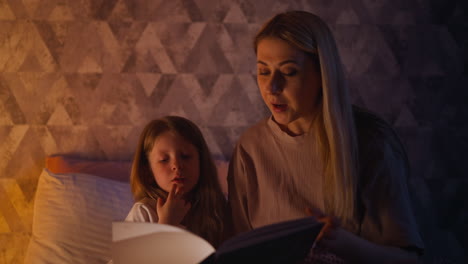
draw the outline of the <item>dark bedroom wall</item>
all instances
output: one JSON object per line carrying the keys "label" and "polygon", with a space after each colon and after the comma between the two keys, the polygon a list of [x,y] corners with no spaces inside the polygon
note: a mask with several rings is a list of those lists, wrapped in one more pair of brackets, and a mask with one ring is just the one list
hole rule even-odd
{"label": "dark bedroom wall", "polygon": [[[417,175],[421,175],[423,180],[413,185],[421,195],[420,201],[424,201],[424,196],[430,196],[432,210],[429,215],[420,214],[426,218],[423,224],[430,239],[437,259],[444,252],[449,255],[458,263],[468,263],[468,195],[467,191],[468,185],[467,167],[468,151],[468,51],[468,1],[454,0],[447,1],[437,0],[431,0],[427,2],[430,7],[430,22],[434,29],[440,32],[446,31],[446,37],[441,37],[428,31],[428,40],[438,44],[426,55],[434,61],[440,70],[436,73],[414,79],[418,98],[414,100],[412,108],[418,121],[421,126],[419,130],[424,132],[426,151],[415,150],[413,162]],[[433,224],[436,228],[431,229],[429,223]],[[457,243],[462,247],[457,250]]]}
{"label": "dark bedroom wall", "polygon": [[349,81],[353,101],[380,114],[394,126],[407,146],[412,170],[409,181],[416,214],[428,249],[425,263],[465,263],[468,249],[468,211],[467,200],[468,180],[466,174],[468,143],[467,111],[468,91],[468,33],[467,1],[417,0],[283,0],[279,1],[269,0],[158,0],[0,0],[0,263],[22,263],[31,231],[32,213],[37,180],[48,154],[69,153],[92,159],[130,160],[140,128],[151,119],[168,113],[186,116],[200,125],[214,154],[228,158],[237,138],[243,130],[267,114],[255,85],[255,58],[251,48],[252,36],[262,22],[275,13],[291,9],[301,9],[314,12],[326,20],[335,34]]}

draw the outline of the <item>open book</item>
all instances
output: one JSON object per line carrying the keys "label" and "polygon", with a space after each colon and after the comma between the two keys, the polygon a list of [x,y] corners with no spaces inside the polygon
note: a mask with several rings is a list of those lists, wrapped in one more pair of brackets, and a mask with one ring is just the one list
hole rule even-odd
{"label": "open book", "polygon": [[113,222],[113,237],[112,256],[115,264],[124,264],[137,263],[141,264],[152,263],[186,263],[190,264],[201,263],[205,264],[214,263],[295,263],[305,258],[317,236],[323,227],[323,223],[318,223],[311,217],[310,217],[273,224],[242,233],[227,240],[219,246],[217,250],[202,238],[186,230],[174,226],[151,223]]}

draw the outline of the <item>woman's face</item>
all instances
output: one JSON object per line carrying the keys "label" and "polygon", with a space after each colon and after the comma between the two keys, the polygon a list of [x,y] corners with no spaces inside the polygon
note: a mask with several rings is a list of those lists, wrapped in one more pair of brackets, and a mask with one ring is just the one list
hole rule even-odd
{"label": "woman's face", "polygon": [[167,131],[159,135],[156,139],[152,150],[148,156],[153,175],[158,185],[165,191],[170,192],[173,184],[176,184],[178,188],[181,188],[184,193],[190,192],[196,185],[199,179],[200,169],[199,162],[199,155],[195,146],[176,133],[171,131]]}
{"label": "woman's face", "polygon": [[314,118],[321,91],[321,77],[320,73],[311,57],[304,52],[292,46],[283,40],[276,38],[264,38],[258,43],[257,50],[257,81],[263,100],[270,110],[275,121],[286,131],[293,134],[302,134],[308,131]]}

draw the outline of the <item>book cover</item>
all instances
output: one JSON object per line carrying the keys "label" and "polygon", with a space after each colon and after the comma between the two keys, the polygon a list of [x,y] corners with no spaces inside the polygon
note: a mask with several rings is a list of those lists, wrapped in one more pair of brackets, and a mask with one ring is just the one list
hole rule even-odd
{"label": "book cover", "polygon": [[272,224],[239,234],[225,241],[216,249],[202,238],[184,229],[168,225],[152,223],[118,222],[113,222],[113,237],[112,256],[115,264],[121,264],[138,263],[142,264],[151,263],[199,263],[206,264],[215,263],[219,264],[238,263],[296,263],[305,258],[324,224],[316,222],[311,216],[299,219]]}

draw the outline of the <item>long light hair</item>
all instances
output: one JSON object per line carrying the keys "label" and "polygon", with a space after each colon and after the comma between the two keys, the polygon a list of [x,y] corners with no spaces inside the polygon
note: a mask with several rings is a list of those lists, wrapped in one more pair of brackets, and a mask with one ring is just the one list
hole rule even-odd
{"label": "long light hair", "polygon": [[333,215],[348,223],[342,224],[352,224],[352,220],[357,214],[357,193],[358,173],[357,140],[351,105],[341,62],[334,38],[328,26],[316,15],[303,11],[289,11],[275,16],[265,23],[254,38],[254,48],[256,53],[259,42],[265,38],[279,38],[308,54],[320,70],[322,81],[322,89],[320,106],[312,128],[316,136],[324,166],[324,199],[326,213]]}
{"label": "long light hair", "polygon": [[190,196],[191,208],[184,219],[184,223],[189,230],[203,237],[215,246],[220,244],[223,230],[223,216],[225,205],[225,199],[218,180],[216,167],[206,142],[199,128],[192,122],[186,118],[175,116],[167,116],[162,118],[154,120],[148,123],[141,133],[133,161],[130,181],[134,200],[137,201],[147,198],[153,199],[160,198],[166,199],[168,195],[157,183],[152,172],[149,161],[149,156],[156,140],[161,134],[168,131],[175,132],[193,145],[198,150],[200,166],[199,179]]}

